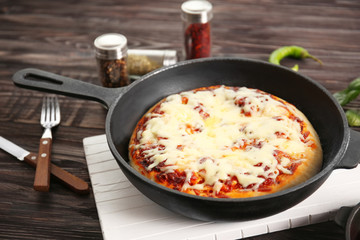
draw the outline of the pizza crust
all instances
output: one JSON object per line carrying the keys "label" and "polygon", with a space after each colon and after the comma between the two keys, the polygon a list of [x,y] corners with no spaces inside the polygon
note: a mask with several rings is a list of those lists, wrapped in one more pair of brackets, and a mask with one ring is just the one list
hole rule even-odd
{"label": "pizza crust", "polygon": [[[322,164],[322,149],[318,135],[305,115],[289,103],[273,95],[254,89],[223,86],[210,86],[172,95],[160,101],[147,111],[140,120],[133,131],[129,145],[129,156],[131,165],[144,176],[164,186],[183,192],[200,196],[222,198],[238,198],[259,196],[274,193],[299,184],[309,179],[320,171]],[[194,159],[191,154],[193,144],[179,144],[171,140],[182,141],[181,136],[185,137],[193,136],[198,138],[203,137],[200,133],[206,132],[206,137],[210,137],[212,141],[229,142],[229,136],[233,137],[231,131],[227,136],[218,131],[216,136],[212,136],[211,132],[216,133],[216,127],[222,119],[209,110],[209,105],[225,109],[225,103],[217,104],[209,102],[218,100],[208,100],[213,95],[220,95],[224,92],[230,95],[225,97],[234,96],[235,107],[231,106],[230,111],[238,111],[244,121],[240,127],[234,123],[234,130],[236,137],[250,136],[249,139],[241,139],[240,143],[218,145],[224,148],[224,158],[217,159],[213,156],[220,156],[218,151],[213,151],[215,155],[209,157],[209,153],[214,149],[199,148],[203,151],[203,158],[198,152],[194,153]],[[173,135],[180,135],[176,138],[167,132],[161,136],[161,130],[165,129],[167,124],[151,124],[162,118],[168,113],[176,115],[175,119],[178,125],[170,125],[176,128]],[[259,129],[271,133],[271,127],[278,131],[285,122],[294,127],[276,132],[269,139],[251,131]],[[180,102],[184,105],[194,104],[189,108],[185,108],[180,104],[174,104],[172,109],[171,101]],[[269,114],[269,117],[261,122],[259,112]],[[201,138],[200,145],[213,144]],[[170,160],[177,157],[174,153],[183,154],[178,160]],[[264,159],[258,160],[263,156],[268,156],[272,160]],[[236,130],[245,132],[238,136]],[[236,93],[241,92],[240,96],[234,95],[231,91]],[[231,129],[230,125],[220,131]],[[242,157],[246,158],[248,162],[241,160]],[[271,116],[275,110],[277,116]],[[263,109],[261,104],[268,104]],[[172,144],[178,144],[175,149]],[[276,142],[271,146],[270,141]],[[242,98],[242,91],[246,97]],[[276,105],[269,105],[268,101]],[[260,121],[259,125],[256,125],[256,121]],[[297,153],[295,149],[302,149]],[[263,126],[269,123],[269,127]],[[287,150],[287,144],[291,145]],[[229,156],[235,153],[235,157]],[[232,117],[227,117],[231,121]],[[281,146],[277,146],[278,141]],[[277,160],[278,164],[274,167]],[[254,154],[249,156],[245,154]],[[214,171],[213,175],[209,174]]]}

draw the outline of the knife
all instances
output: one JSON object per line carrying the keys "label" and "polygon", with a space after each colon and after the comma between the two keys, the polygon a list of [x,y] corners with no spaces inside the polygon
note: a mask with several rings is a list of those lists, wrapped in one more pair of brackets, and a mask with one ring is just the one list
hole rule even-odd
{"label": "knife", "polygon": [[[73,191],[79,194],[86,194],[90,192],[89,186],[86,182],[61,168],[53,164],[51,164],[50,168],[51,174],[68,187]],[[0,148],[14,156],[18,159],[27,163],[36,169],[37,161],[37,154],[29,152],[19,146],[0,136]]]}

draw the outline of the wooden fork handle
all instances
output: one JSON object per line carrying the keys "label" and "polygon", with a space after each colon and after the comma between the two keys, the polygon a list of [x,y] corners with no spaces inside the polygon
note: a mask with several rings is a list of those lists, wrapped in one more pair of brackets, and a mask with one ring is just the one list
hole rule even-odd
{"label": "wooden fork handle", "polygon": [[[90,191],[89,185],[86,182],[72,174],[61,168],[53,164],[50,164],[50,167],[51,175],[57,179],[69,188],[76,193],[81,194],[88,194]],[[28,154],[23,160],[31,166],[35,168],[36,168],[37,164],[37,154],[33,153]]]}
{"label": "wooden fork handle", "polygon": [[40,141],[37,163],[34,182],[34,188],[36,191],[47,192],[49,191],[50,185],[50,163],[51,155],[52,139],[50,138],[41,138]]}

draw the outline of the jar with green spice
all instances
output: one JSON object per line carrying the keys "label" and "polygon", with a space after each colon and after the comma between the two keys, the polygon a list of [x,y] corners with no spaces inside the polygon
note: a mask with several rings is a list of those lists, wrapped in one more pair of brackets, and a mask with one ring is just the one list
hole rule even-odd
{"label": "jar with green spice", "polygon": [[96,51],[96,58],[98,67],[99,75],[101,82],[104,87],[109,87],[113,88],[118,87],[122,87],[130,84],[130,80],[128,75],[127,64],[127,41],[126,37],[120,34],[114,33],[108,33],[100,36],[95,39],[94,43]]}
{"label": "jar with green spice", "polygon": [[141,76],[154,70],[164,66],[169,66],[176,63],[178,60],[177,50],[167,50],[145,49],[128,49],[128,71],[130,75]]}

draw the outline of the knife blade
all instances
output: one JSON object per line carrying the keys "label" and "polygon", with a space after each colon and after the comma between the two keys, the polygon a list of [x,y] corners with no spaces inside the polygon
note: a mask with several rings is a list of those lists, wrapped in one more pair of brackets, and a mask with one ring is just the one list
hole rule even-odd
{"label": "knife blade", "polygon": [[[68,187],[73,191],[80,194],[86,194],[90,192],[89,186],[86,182],[70,173],[59,167],[53,164],[51,164],[50,168],[51,174],[61,182]],[[19,160],[27,163],[36,169],[37,159],[37,154],[28,151],[24,149],[10,141],[0,136],[0,148],[14,156]]]}

